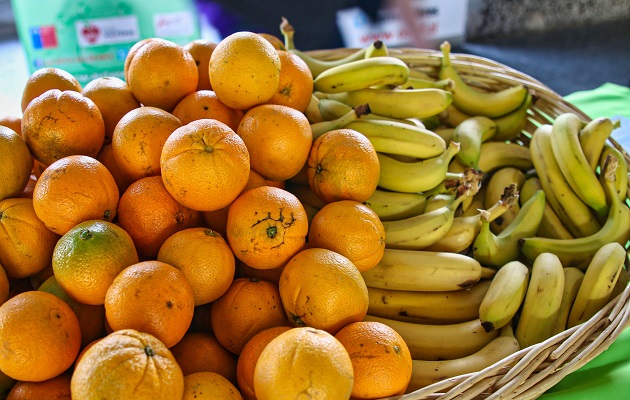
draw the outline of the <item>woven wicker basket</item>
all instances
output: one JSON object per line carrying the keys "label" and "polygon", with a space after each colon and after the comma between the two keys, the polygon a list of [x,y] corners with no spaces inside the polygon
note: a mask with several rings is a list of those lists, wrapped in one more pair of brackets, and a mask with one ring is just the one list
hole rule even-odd
{"label": "woven wicker basket", "polygon": [[[620,293],[587,322],[558,334],[543,342],[524,349],[480,371],[444,380],[405,395],[387,398],[409,400],[432,399],[536,399],[570,373],[580,368],[608,348],[628,324],[630,317],[630,284]],[[541,124],[552,123],[556,116],[570,111],[588,122],[590,118],[542,83],[512,68],[486,58],[470,55],[452,53],[451,63],[467,83],[482,90],[497,91],[520,83],[528,88],[533,98],[528,114],[528,121],[522,134],[516,142],[527,147],[534,130]],[[391,48],[389,54],[404,61],[413,69],[437,78],[442,56],[440,51],[411,48]],[[309,51],[310,55],[323,60],[332,60],[341,58],[357,50],[345,48],[339,49]],[[626,163],[630,166],[630,155],[611,137],[608,141],[623,153]],[[630,186],[626,195],[630,197]]]}

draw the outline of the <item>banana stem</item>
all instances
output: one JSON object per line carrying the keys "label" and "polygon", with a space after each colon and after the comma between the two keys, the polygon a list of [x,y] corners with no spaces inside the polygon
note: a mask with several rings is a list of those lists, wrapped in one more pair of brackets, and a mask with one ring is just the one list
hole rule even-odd
{"label": "banana stem", "polygon": [[294,28],[288,21],[284,16],[282,19],[280,26],[280,30],[284,38],[284,42],[286,50],[292,50],[296,49],[294,43],[294,35],[295,31]]}
{"label": "banana stem", "polygon": [[450,67],[451,63],[450,58],[451,45],[447,40],[440,45],[440,51],[441,49],[443,55],[442,66],[445,67]]}
{"label": "banana stem", "polygon": [[480,210],[480,214],[483,221],[487,222],[491,222],[498,218],[513,206],[518,200],[518,193],[516,190],[516,185],[511,183],[505,190],[500,200],[487,210]]}

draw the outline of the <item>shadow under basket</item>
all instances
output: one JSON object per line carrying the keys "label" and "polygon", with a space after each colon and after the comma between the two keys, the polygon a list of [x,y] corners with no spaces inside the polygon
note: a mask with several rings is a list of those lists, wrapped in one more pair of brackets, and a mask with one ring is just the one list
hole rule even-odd
{"label": "shadow under basket", "polygon": [[[543,342],[521,350],[480,371],[447,379],[404,395],[390,397],[386,399],[418,400],[423,399],[517,399],[521,400],[537,398],[565,377],[583,366],[607,349],[628,325],[630,317],[630,284],[587,322],[564,331]],[[514,142],[527,147],[531,137],[537,127],[543,124],[551,124],[558,115],[565,113],[574,113],[586,121],[591,120],[588,116],[538,80],[507,66],[486,58],[465,54],[451,53],[451,62],[462,78],[470,85],[484,91],[497,91],[520,84],[528,88],[532,96],[532,102],[528,112],[526,127]],[[442,58],[441,51],[411,48],[389,48],[389,55],[403,60],[412,69],[437,78]],[[343,58],[358,49],[341,48],[337,49],[308,51],[309,55],[322,60],[333,60]],[[626,163],[630,166],[630,155],[611,137],[607,141],[622,152]],[[630,193],[629,187],[626,193],[626,204]],[[629,271],[627,258],[625,274]]]}

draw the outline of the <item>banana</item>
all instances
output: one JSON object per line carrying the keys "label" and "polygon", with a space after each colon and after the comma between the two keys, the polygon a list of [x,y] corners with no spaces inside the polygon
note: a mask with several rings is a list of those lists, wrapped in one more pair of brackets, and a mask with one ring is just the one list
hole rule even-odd
{"label": "banana", "polygon": [[393,328],[403,339],[409,348],[413,360],[443,360],[454,359],[468,356],[480,350],[494,339],[499,336],[500,331],[485,332],[480,323],[480,319],[475,319],[461,323],[442,325],[422,324],[398,321],[391,319],[373,316],[369,314],[365,316],[364,321],[371,321],[380,322]]}
{"label": "banana", "polygon": [[460,150],[456,156],[459,161],[465,166],[479,169],[479,163],[481,143],[486,141],[492,138],[496,132],[497,127],[493,120],[487,117],[481,116],[474,116],[462,121],[455,129],[452,140],[460,143]]}
{"label": "banana", "polygon": [[460,76],[458,72],[451,63],[450,56],[451,47],[449,42],[445,41],[440,47],[443,54],[442,60],[439,72],[439,79],[445,79],[449,78],[454,81],[453,98],[453,104],[459,109],[465,113],[473,116],[480,115],[495,118],[509,114],[519,108],[526,99],[528,91],[524,86],[520,84],[497,92],[484,92],[475,89],[467,84]]}
{"label": "banana", "polygon": [[367,46],[352,52],[345,57],[333,60],[321,60],[311,56],[295,48],[294,39],[295,30],[286,18],[282,18],[282,21],[280,25],[280,30],[284,38],[284,43],[287,50],[301,58],[308,66],[314,78],[323,72],[331,68],[364,58],[368,48]]}
{"label": "banana", "polygon": [[437,186],[444,180],[448,170],[449,164],[459,150],[459,144],[455,142],[450,142],[445,151],[439,156],[419,161],[404,163],[382,153],[377,153],[380,165],[380,173],[378,185],[383,189],[407,193],[422,192],[433,189]]}
{"label": "banana", "polygon": [[320,110],[319,105],[320,100],[315,96],[311,94],[311,99],[304,113],[310,123],[312,124],[324,121],[323,117]]}
{"label": "banana", "polygon": [[479,162],[479,169],[485,173],[489,173],[499,168],[509,166],[515,167],[525,171],[532,169],[533,167],[530,151],[527,147],[511,142],[505,142],[490,141],[482,143],[481,148]]}
{"label": "banana", "polygon": [[[337,100],[323,98],[318,101],[319,110],[324,120],[333,120],[338,118],[351,111],[352,107]],[[391,121],[402,123],[407,125],[416,126],[416,122],[409,119],[402,119],[390,118],[380,115],[372,113],[362,116],[362,119],[369,119]]]}
{"label": "banana", "polygon": [[[488,208],[501,199],[504,193],[505,188],[512,184],[516,184],[516,190],[520,192],[520,189],[526,178],[525,173],[519,169],[514,167],[502,167],[494,172],[487,181],[484,202],[484,208]],[[498,234],[507,228],[516,217],[520,209],[519,201],[515,201],[510,209],[490,223],[490,228],[493,233]]]}
{"label": "banana", "polygon": [[529,146],[533,163],[544,190],[549,204],[572,235],[577,238],[592,235],[601,229],[601,225],[595,217],[588,206],[577,196],[563,175],[551,149],[551,139],[552,129],[551,125],[545,124],[537,128],[534,133]]}
{"label": "banana", "polygon": [[587,123],[579,132],[579,139],[580,145],[589,164],[592,170],[595,170],[599,162],[601,153],[603,148],[614,129],[618,128],[621,123],[617,120],[613,122],[611,119],[604,117],[599,117]]}
{"label": "banana", "polygon": [[508,324],[500,330],[500,335],[491,341],[481,349],[471,355],[456,359],[448,360],[431,361],[419,360],[412,360],[412,372],[410,382],[405,393],[409,393],[443,380],[461,375],[478,372],[511,355],[517,352],[521,349],[519,344],[514,335],[512,327]]}
{"label": "banana", "polygon": [[329,69],[321,73],[315,78],[313,83],[315,91],[326,93],[340,93],[367,88],[380,85],[399,85],[406,82],[409,74],[409,68],[406,63],[397,58],[389,56],[383,56],[352,61]]}
{"label": "banana", "polygon": [[623,268],[626,257],[626,252],[623,246],[615,241],[604,245],[598,250],[589,264],[572,306],[567,322],[567,329],[587,321],[607,304],[610,298],[612,292]]}
{"label": "banana", "polygon": [[428,251],[460,253],[465,251],[471,246],[480,230],[481,224],[479,215],[472,215],[470,216],[463,216],[455,217],[450,228],[442,238],[433,244],[424,249]]}
{"label": "banana", "polygon": [[[628,167],[626,163],[624,155],[620,150],[609,143],[606,143],[602,150],[599,163],[600,169],[603,171],[605,161],[608,155],[614,156],[618,161],[618,167],[615,174],[615,187],[620,200],[625,201],[628,189]],[[603,184],[602,175],[600,174],[599,178],[601,183]]]}
{"label": "banana", "polygon": [[396,290],[436,292],[461,290],[476,284],[481,278],[481,265],[473,258],[460,254],[452,253],[393,249],[385,248],[383,256],[379,264],[371,269],[362,273],[366,286],[376,288]]}
{"label": "banana", "polygon": [[490,285],[491,280],[482,280],[471,287],[463,290],[443,292],[417,292],[384,289],[368,287],[368,295],[369,301],[368,314],[379,317],[406,322],[440,325],[460,323],[479,318],[479,307]]}
{"label": "banana", "polygon": [[437,128],[433,130],[438,136],[440,136],[447,143],[451,141],[452,141],[453,136],[455,128]]}
{"label": "banana", "polygon": [[377,189],[365,203],[377,214],[382,221],[394,220],[412,217],[423,213],[426,206],[426,196],[420,193],[407,193],[386,191]]}
{"label": "banana", "polygon": [[550,253],[543,253],[536,258],[533,263],[529,285],[523,304],[515,334],[522,349],[543,341],[551,337],[562,299],[564,288],[564,278],[563,265],[558,257]]}
{"label": "banana", "polygon": [[[627,286],[630,282],[630,276],[627,269],[625,265],[624,266],[616,283],[611,294],[611,298],[614,298],[621,294],[626,288]],[[627,324],[630,325],[630,323]]]}
{"label": "banana", "polygon": [[507,263],[500,268],[492,280],[490,286],[479,307],[479,316],[482,326],[486,331],[490,331],[502,328],[508,324],[516,314],[524,299],[527,291],[529,280],[529,270],[527,266],[520,262],[515,260]]}
{"label": "banana", "polygon": [[567,329],[567,322],[570,312],[579,289],[584,277],[584,273],[579,269],[572,267],[568,267],[563,269],[565,280],[562,302],[561,301],[559,312],[552,331],[552,336]]}
{"label": "banana", "polygon": [[[549,203],[548,199],[546,198],[545,208],[543,212],[543,217],[535,236],[560,239],[573,239],[572,235],[552,208]],[[539,178],[535,176],[531,176],[525,180],[519,192],[519,201],[523,204],[529,200],[538,190],[544,190],[541,182]]]}
{"label": "banana", "polygon": [[425,214],[443,207],[447,206],[452,203],[455,199],[455,194],[451,193],[440,193],[427,199],[426,207],[424,212]]}
{"label": "banana", "polygon": [[589,164],[580,145],[579,137],[579,133],[584,123],[575,113],[565,113],[558,116],[552,125],[551,142],[551,147],[556,160],[564,176],[571,187],[580,199],[597,213],[601,217],[605,217],[608,212],[608,206],[606,202],[606,196],[602,187],[593,169]]}
{"label": "banana", "polygon": [[385,246],[394,249],[398,249],[421,250],[435,243],[440,239],[445,236],[452,225],[455,212],[465,198],[472,195],[471,189],[469,183],[458,187],[456,198],[449,203],[432,211],[426,212],[420,215],[404,219],[393,221],[382,221],[385,232]]}
{"label": "banana", "polygon": [[524,238],[529,238],[534,236],[539,226],[542,219],[545,204],[545,194],[543,190],[539,191],[527,202],[523,206],[512,223],[507,228],[497,235],[493,234],[489,227],[489,221],[486,217],[487,214],[482,212],[482,224],[481,229],[473,244],[473,257],[484,266],[490,266],[499,267],[511,261],[517,260],[520,256],[520,252],[519,241]]}
{"label": "banana", "polygon": [[610,210],[606,220],[601,229],[592,235],[570,240],[541,238],[539,237],[525,238],[520,241],[521,251],[527,259],[534,260],[539,254],[547,252],[557,255],[565,267],[573,266],[584,269],[599,249],[607,243],[616,242],[623,245],[630,239],[630,209],[617,195],[614,183],[615,172],[618,163],[616,157],[608,156],[604,166],[605,186],[607,197],[611,203]]}
{"label": "banana", "polygon": [[[452,102],[444,111],[438,114],[438,117],[444,126],[455,129],[460,123],[473,116],[465,113],[459,110]],[[452,82],[454,81],[448,79]]]}
{"label": "banana", "polygon": [[430,80],[409,76],[407,80],[404,84],[400,85],[402,89],[415,89],[436,88],[445,90],[450,91],[453,89],[454,84],[451,79],[437,80]]}
{"label": "banana", "polygon": [[380,57],[389,56],[389,51],[387,46],[384,42],[380,40],[376,40],[369,45],[366,50],[364,57],[366,58]]}
{"label": "banana", "polygon": [[311,128],[313,140],[314,140],[329,131],[343,128],[351,122],[356,120],[370,113],[369,105],[365,104],[354,107],[348,112],[342,116],[333,120],[326,120],[310,124]]}
{"label": "banana", "polygon": [[532,103],[533,98],[531,94],[528,92],[525,100],[521,106],[511,113],[499,118],[495,118],[494,121],[497,126],[497,130],[492,140],[499,141],[507,141],[516,139],[521,133],[525,127],[527,122],[528,111]]}
{"label": "banana", "polygon": [[381,115],[392,118],[419,118],[421,119],[434,116],[445,110],[452,101],[452,93],[441,89],[432,88],[422,89],[389,89],[385,88],[379,89],[368,88],[338,93],[325,95],[326,98],[334,99],[351,106],[355,106],[368,103],[374,114]]}
{"label": "banana", "polygon": [[377,152],[402,155],[423,159],[436,157],[442,154],[446,149],[446,143],[440,136],[429,130],[398,122],[379,120],[362,120],[356,120],[346,125],[346,128],[354,130],[361,133],[369,139]]}

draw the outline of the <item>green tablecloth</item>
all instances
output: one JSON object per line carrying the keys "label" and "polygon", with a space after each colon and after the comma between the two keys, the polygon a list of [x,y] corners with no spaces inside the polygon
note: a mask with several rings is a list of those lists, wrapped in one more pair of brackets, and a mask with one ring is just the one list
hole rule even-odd
{"label": "green tablecloth", "polygon": [[[580,369],[570,374],[539,398],[544,400],[621,399],[630,399],[630,329],[626,329],[608,349]],[[630,149],[630,88],[608,83],[593,90],[573,93],[565,97],[567,101],[575,105],[590,117],[595,118],[601,116],[615,118],[621,120],[621,127],[614,132],[613,136],[626,150]]]}

